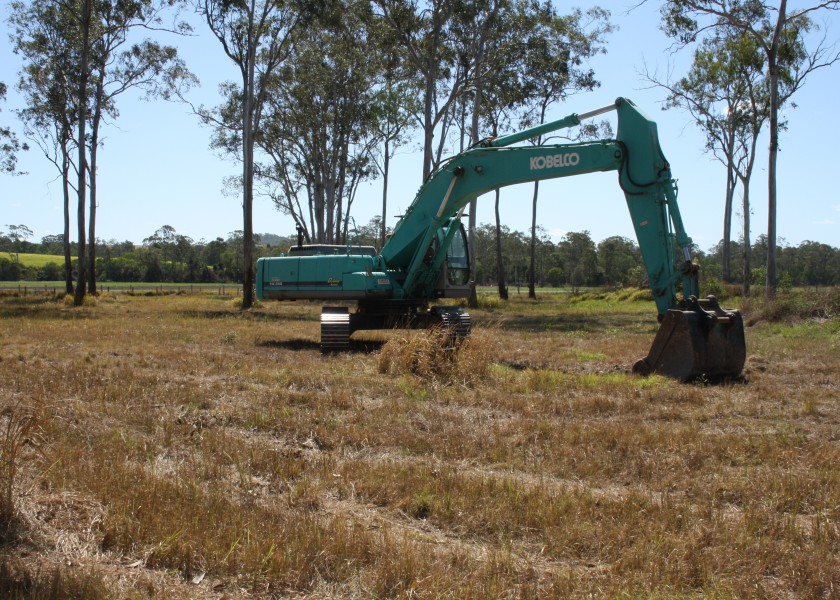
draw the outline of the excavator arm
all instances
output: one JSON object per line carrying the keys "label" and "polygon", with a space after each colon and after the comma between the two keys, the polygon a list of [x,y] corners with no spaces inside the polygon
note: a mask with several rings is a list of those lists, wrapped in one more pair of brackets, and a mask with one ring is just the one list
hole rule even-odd
{"label": "excavator arm", "polygon": [[[697,272],[690,255],[691,240],[684,230],[677,202],[677,190],[668,163],[660,149],[655,124],[626,99],[618,99],[614,105],[580,117],[575,115],[519,133],[488,141],[451,159],[431,174],[380,253],[388,267],[398,273],[399,294],[403,297],[434,297],[434,288],[446,250],[446,245],[437,245],[434,259],[428,260],[438,229],[455,223],[465,206],[474,199],[492,190],[521,183],[607,171],[617,171],[620,186],[624,193],[660,316],[677,305],[677,292],[680,286],[686,296],[698,295]],[[579,123],[583,119],[614,109],[618,112],[617,139],[583,143],[530,146],[509,146],[522,140]],[[680,255],[675,255],[675,243]]]}

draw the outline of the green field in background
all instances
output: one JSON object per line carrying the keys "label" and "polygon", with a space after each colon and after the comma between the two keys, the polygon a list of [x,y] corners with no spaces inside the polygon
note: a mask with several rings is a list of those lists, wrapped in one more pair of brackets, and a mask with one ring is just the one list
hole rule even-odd
{"label": "green field in background", "polygon": [[12,260],[18,259],[23,266],[30,267],[40,268],[50,263],[54,263],[62,266],[64,262],[64,255],[30,254],[26,253],[0,252],[0,257],[6,258]]}

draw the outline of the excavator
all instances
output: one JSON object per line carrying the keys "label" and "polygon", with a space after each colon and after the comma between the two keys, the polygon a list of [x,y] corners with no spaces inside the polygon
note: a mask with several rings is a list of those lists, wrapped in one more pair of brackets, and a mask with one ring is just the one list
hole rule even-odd
{"label": "excavator", "polygon": [[[303,244],[301,235],[287,256],[262,258],[257,261],[256,294],[260,299],[317,300],[337,304],[321,308],[321,347],[324,352],[347,349],[352,332],[363,330],[443,327],[454,338],[465,338],[471,331],[471,316],[460,307],[439,305],[440,299],[469,297],[471,278],[467,239],[461,218],[467,205],[474,199],[497,188],[521,183],[615,170],[628,207],[661,325],[648,354],[633,365],[633,371],[641,375],[656,373],[682,380],[736,378],[743,369],[746,352],[742,317],[737,310],[722,309],[713,296],[700,298],[697,266],[689,253],[692,241],[684,229],[677,202],[677,187],[659,143],[656,124],[627,98],[618,98],[615,103],[583,114],[576,114],[508,135],[486,139],[443,163],[429,176],[379,252],[372,246]],[[554,131],[577,126],[583,121],[613,111],[617,113],[616,139],[558,144],[514,145]],[[353,313],[345,304],[356,302]]]}

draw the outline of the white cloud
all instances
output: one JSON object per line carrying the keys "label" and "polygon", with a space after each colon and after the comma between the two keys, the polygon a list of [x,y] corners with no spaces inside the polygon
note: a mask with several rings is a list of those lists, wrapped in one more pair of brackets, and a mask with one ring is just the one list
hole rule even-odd
{"label": "white cloud", "polygon": [[830,219],[825,219],[823,220],[814,222],[815,225],[832,225],[836,222]]}

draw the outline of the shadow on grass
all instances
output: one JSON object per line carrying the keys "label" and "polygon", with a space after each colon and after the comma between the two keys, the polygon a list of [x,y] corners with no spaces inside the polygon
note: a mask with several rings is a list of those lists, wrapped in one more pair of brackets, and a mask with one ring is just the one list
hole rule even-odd
{"label": "shadow on grass", "polygon": [[[320,343],[306,339],[293,339],[289,340],[266,340],[257,342],[257,347],[281,349],[293,351],[297,352],[302,351],[316,351],[320,352]],[[363,354],[368,354],[379,351],[386,342],[379,340],[356,340],[350,339],[350,349],[344,352]],[[336,353],[329,352],[323,355],[328,357]]]}
{"label": "shadow on grass", "polygon": [[638,316],[619,313],[611,314],[610,313],[586,315],[564,313],[553,315],[505,315],[500,319],[487,319],[477,316],[472,319],[475,324],[481,324],[488,323],[502,330],[536,332],[571,332],[582,331],[592,333],[602,333],[610,330],[621,329],[638,330],[641,326],[645,331],[649,328],[658,329],[658,324],[654,312],[648,322],[643,318]]}
{"label": "shadow on grass", "polygon": [[0,319],[31,318],[62,320],[85,319],[94,319],[99,317],[95,312],[88,310],[84,307],[74,307],[64,305],[63,300],[59,300],[46,296],[33,296],[31,297],[4,297],[0,303]]}
{"label": "shadow on grass", "polygon": [[177,314],[184,317],[200,319],[222,319],[239,318],[257,321],[273,322],[286,321],[317,321],[320,315],[270,313],[250,311],[242,311],[235,309],[229,310],[193,310],[181,311]]}

